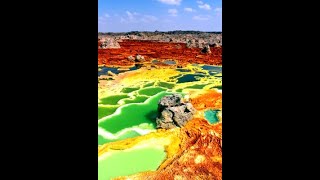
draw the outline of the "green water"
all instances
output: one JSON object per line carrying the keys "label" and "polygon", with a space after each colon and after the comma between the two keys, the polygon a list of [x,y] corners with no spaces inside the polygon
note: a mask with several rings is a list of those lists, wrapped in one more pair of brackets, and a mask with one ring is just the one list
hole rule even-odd
{"label": "green water", "polygon": [[215,71],[221,73],[222,71],[222,67],[220,66],[216,66],[204,65],[203,64],[202,69],[211,71]]}
{"label": "green water", "polygon": [[178,78],[178,82],[176,83],[183,83],[188,82],[199,81],[201,77],[205,77],[204,76],[203,74],[187,74],[185,75],[181,76],[183,77]]}
{"label": "green water", "polygon": [[184,88],[197,89],[203,89],[204,85],[205,86],[209,84],[195,84],[197,85],[188,86]]}
{"label": "green water", "polygon": [[142,86],[145,87],[150,87],[154,85],[154,82],[150,82],[152,83],[147,83],[144,85]]}
{"label": "green water", "polygon": [[152,61],[153,64],[158,63],[161,61],[155,60]]}
{"label": "green water", "polygon": [[148,87],[150,88],[145,88],[138,91],[139,94],[142,95],[152,96],[162,91],[163,91],[167,90],[161,87]]}
{"label": "green water", "polygon": [[170,65],[172,65],[176,64],[176,62],[171,60],[165,60],[163,63]]}
{"label": "green water", "polygon": [[101,104],[112,105],[117,105],[117,102],[122,99],[125,98],[129,97],[126,95],[115,95],[113,96],[106,97],[101,99]]}
{"label": "green water", "polygon": [[211,76],[216,76],[214,75],[219,74],[219,72],[212,71],[208,71]]}
{"label": "green water", "polygon": [[141,135],[135,131],[132,130],[127,132],[126,133],[119,136],[118,138],[114,139],[107,139],[100,135],[98,135],[98,145],[101,145],[105,143],[117,141],[129,138],[131,138],[136,137]]}
{"label": "green water", "polygon": [[125,150],[112,152],[112,155],[99,160],[98,163],[98,180],[109,180],[116,177],[121,176],[125,176],[135,174],[140,172],[149,171],[149,170],[154,171],[158,168],[165,158],[166,154],[163,148],[145,147],[147,148],[142,148],[130,150]]}
{"label": "green water", "polygon": [[157,86],[165,87],[164,88],[172,89],[175,85],[175,84],[164,82],[159,82],[158,81]]}
{"label": "green water", "polygon": [[126,103],[124,104],[135,103],[141,103],[145,101],[145,100],[149,98],[145,96],[137,96],[133,99],[128,99],[122,100]]}
{"label": "green water", "polygon": [[180,72],[191,72],[191,70],[187,69],[179,68],[175,69]]}
{"label": "green water", "polygon": [[[151,124],[146,123],[142,123],[142,124],[124,129],[118,132],[122,134],[119,136],[115,136],[118,138],[113,139],[107,138],[109,137],[104,137],[100,135],[98,135],[98,144],[101,145],[108,142],[112,142],[122,140],[124,139],[136,137],[142,135],[134,130],[135,129],[145,130],[149,130],[150,133],[150,130],[154,130],[154,124],[150,123]],[[123,135],[121,131],[126,131]],[[114,134],[115,135],[118,133]]]}
{"label": "green water", "polygon": [[219,120],[217,116],[217,114],[219,110],[208,110],[204,112],[205,119],[209,121],[210,124],[214,124],[218,122],[219,122]]}
{"label": "green water", "polygon": [[110,115],[114,113],[118,107],[102,107],[98,106],[98,119],[99,119],[106,116]]}
{"label": "green water", "polygon": [[222,90],[222,85],[218,86],[215,86],[209,89],[213,89],[216,88],[220,90]]}
{"label": "green water", "polygon": [[140,89],[139,87],[127,87],[129,88],[124,88],[120,91],[123,93],[129,93],[134,91]]}
{"label": "green water", "polygon": [[177,89],[174,91],[178,92],[182,92],[184,90],[182,89]]}
{"label": "green water", "polygon": [[98,136],[98,145],[101,145],[105,143],[109,142],[109,140],[105,139],[103,136],[99,135]]}
{"label": "green water", "polygon": [[121,113],[107,117],[107,119],[99,122],[99,126],[103,128],[112,133],[115,133],[123,129],[144,123],[149,123],[153,124],[154,128],[156,125],[155,121],[157,114],[157,107],[158,102],[162,97],[171,93],[166,92],[162,92],[150,98],[148,103],[138,104],[128,104],[130,105],[120,107],[121,109]]}

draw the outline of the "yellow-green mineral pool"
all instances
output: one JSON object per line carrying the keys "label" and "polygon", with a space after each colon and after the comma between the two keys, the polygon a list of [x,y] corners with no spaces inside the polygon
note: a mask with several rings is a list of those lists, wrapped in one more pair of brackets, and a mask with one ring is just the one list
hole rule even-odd
{"label": "yellow-green mineral pool", "polygon": [[161,164],[165,159],[167,157],[163,146],[146,146],[144,147],[132,148],[124,150],[116,150],[105,153],[98,158],[98,180],[109,180],[116,177],[121,176],[126,176],[146,171],[155,171]]}

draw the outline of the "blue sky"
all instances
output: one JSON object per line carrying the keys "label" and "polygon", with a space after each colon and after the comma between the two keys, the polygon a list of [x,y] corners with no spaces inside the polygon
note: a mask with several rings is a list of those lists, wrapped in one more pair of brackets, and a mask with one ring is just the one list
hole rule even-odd
{"label": "blue sky", "polygon": [[184,30],[211,31],[222,31],[222,0],[148,0],[98,0],[98,32],[117,32],[140,31],[154,31],[156,30],[161,31]]}

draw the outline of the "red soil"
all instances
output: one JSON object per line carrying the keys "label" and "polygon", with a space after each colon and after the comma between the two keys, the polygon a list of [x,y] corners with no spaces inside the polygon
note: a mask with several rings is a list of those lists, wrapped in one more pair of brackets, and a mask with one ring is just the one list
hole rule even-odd
{"label": "red soil", "polygon": [[[119,42],[121,48],[114,48],[102,49],[98,48],[98,61],[98,65],[114,65],[127,66],[134,65],[134,62],[130,61],[127,57],[131,55],[134,57],[138,54],[144,56],[146,61],[150,61],[154,59],[162,60],[167,59],[172,59],[177,60],[179,65],[182,65],[190,63],[194,63],[214,65],[222,65],[222,56],[221,58],[222,51],[222,47],[210,47],[211,54],[207,54],[201,53],[201,48],[187,48],[185,43],[162,42],[143,40],[124,40],[121,42]],[[100,43],[98,41],[98,47]]]}

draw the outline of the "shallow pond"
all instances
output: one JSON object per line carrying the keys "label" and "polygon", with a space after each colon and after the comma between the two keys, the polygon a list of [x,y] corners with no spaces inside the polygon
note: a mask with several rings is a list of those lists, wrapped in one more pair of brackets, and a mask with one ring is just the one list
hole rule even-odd
{"label": "shallow pond", "polygon": [[204,112],[205,119],[211,124],[213,124],[219,122],[219,120],[217,116],[217,113],[220,111],[218,110],[208,110]]}
{"label": "shallow pond", "polygon": [[177,63],[175,61],[171,60],[165,60],[163,63],[170,65],[175,65]]}
{"label": "shallow pond", "polygon": [[166,154],[163,147],[150,147],[146,147],[126,150],[122,150],[111,152],[106,153],[99,158],[98,163],[98,180],[109,180],[116,177],[121,176],[125,176],[133,174],[140,172],[149,171],[154,171],[158,168],[165,158]]}
{"label": "shallow pond", "polygon": [[182,83],[189,82],[197,81],[201,80],[197,77],[203,77],[206,75],[200,74],[185,74],[187,75],[183,75],[183,76],[178,78],[178,82],[176,83]]}

